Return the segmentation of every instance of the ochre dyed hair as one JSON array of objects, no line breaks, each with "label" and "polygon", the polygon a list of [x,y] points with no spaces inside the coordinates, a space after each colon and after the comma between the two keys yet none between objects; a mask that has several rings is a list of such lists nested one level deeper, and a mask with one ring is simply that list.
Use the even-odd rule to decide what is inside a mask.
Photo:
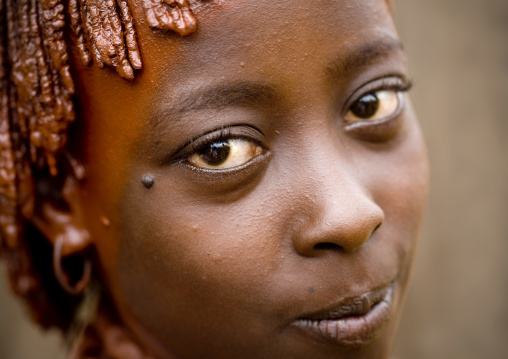
[{"label": "ochre dyed hair", "polygon": [[[34,320],[45,327],[54,326],[67,329],[80,298],[71,298],[58,285],[51,272],[51,246],[30,225],[24,218],[30,218],[36,203],[36,183],[34,178],[43,175],[57,176],[60,159],[67,140],[68,127],[76,118],[74,99],[75,88],[69,65],[69,47],[71,43],[76,47],[83,63],[87,65],[93,63],[102,68],[106,66],[114,68],[120,76],[128,80],[133,79],[135,70],[143,68],[136,36],[135,23],[126,0],[0,0],[0,254],[6,259],[12,290],[26,301]],[[151,28],[174,31],[183,36],[193,33],[196,28],[196,22],[187,0],[140,0],[145,12],[147,22]]]}]

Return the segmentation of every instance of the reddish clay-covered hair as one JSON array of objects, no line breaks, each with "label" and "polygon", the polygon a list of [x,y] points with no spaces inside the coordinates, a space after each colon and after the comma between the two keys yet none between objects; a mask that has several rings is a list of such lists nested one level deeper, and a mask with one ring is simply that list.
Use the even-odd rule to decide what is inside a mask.
[{"label": "reddish clay-covered hair", "polygon": [[[82,62],[87,65],[93,62],[100,67],[108,66],[115,69],[121,77],[130,80],[134,78],[135,72],[143,67],[136,36],[135,24],[126,0],[0,0],[0,254],[6,259],[12,290],[26,301],[34,320],[45,327],[57,326],[65,330],[71,323],[73,315],[80,298],[72,298],[59,287],[51,271],[51,247],[27,221],[37,203],[39,187],[34,178],[55,177],[63,166],[62,159],[74,164],[64,153],[69,125],[77,118],[73,98],[75,90],[69,63],[69,47],[71,38],[76,47]],[[187,0],[142,0],[147,22],[154,29],[174,31],[183,36],[189,35],[196,30],[196,22]]]}]

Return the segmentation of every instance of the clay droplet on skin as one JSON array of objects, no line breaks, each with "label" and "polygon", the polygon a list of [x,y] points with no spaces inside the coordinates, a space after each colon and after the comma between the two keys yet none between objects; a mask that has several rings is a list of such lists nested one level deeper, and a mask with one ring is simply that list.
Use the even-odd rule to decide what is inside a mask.
[{"label": "clay droplet on skin", "polygon": [[100,219],[101,223],[106,227],[109,227],[110,226],[110,222],[109,218],[108,218],[105,216],[101,216]]},{"label": "clay droplet on skin", "polygon": [[148,189],[152,187],[154,183],[154,179],[153,176],[149,175],[146,175],[142,177],[141,181],[146,188]]}]

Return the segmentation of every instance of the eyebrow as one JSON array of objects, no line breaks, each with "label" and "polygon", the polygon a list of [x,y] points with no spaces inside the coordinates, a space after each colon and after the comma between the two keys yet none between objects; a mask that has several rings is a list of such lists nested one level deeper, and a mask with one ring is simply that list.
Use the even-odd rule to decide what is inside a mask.
[{"label": "eyebrow", "polygon": [[151,117],[150,124],[150,128],[157,128],[170,117],[175,121],[185,113],[205,109],[219,109],[234,105],[252,105],[260,103],[266,103],[275,99],[275,89],[267,84],[247,81],[241,81],[230,83],[222,83],[215,86],[197,89],[189,92],[185,92],[174,101],[170,103]]},{"label": "eyebrow", "polygon": [[[165,103],[164,109],[157,110],[150,116],[149,127],[152,131],[156,131],[171,118],[171,122],[179,120],[185,113],[205,109],[221,109],[232,105],[243,106],[272,102],[276,96],[275,88],[265,83],[245,81],[225,82],[214,86],[199,88],[188,91],[182,91],[175,100],[169,101],[165,99],[157,101]],[[401,42],[397,38],[389,37],[371,43],[365,44],[351,50],[341,51],[336,60],[328,64],[326,68],[329,77],[334,81],[342,75],[363,67],[373,62],[378,58],[387,56],[403,49]]]},{"label": "eyebrow", "polygon": [[403,45],[397,38],[389,37],[374,42],[362,45],[339,55],[336,60],[327,65],[327,72],[330,78],[334,80],[340,77],[344,74],[364,67],[372,63],[379,58],[388,56],[396,52],[403,51]]}]

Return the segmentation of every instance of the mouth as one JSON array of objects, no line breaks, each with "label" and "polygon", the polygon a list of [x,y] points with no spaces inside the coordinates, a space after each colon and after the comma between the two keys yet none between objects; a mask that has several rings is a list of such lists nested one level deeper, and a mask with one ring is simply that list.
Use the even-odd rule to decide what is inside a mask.
[{"label": "mouth", "polygon": [[390,318],[391,314],[393,291],[392,285],[381,289],[371,291],[362,295],[344,300],[318,312],[308,315],[303,316],[292,323],[292,325],[305,333],[318,338],[333,342],[342,346],[351,347],[361,346],[367,344],[376,338],[382,331]]}]

